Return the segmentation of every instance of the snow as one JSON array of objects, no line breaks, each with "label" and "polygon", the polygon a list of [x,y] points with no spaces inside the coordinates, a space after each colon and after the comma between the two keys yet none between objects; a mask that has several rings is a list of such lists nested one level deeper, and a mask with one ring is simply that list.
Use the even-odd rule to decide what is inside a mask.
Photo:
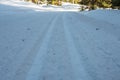
[{"label": "snow", "polygon": [[[119,33],[120,34],[119,30],[120,32],[120,19],[119,21],[120,17],[120,13],[119,15],[120,11],[118,10],[98,10],[100,9],[91,11],[83,12],[81,13],[85,16],[87,16],[91,19],[93,20],[89,21],[90,22],[94,22],[94,25],[99,24],[101,29],[105,30],[109,32],[113,35],[119,37],[120,37]],[[99,21],[99,23],[95,23],[98,21]]]},{"label": "snow", "polygon": [[[104,10],[103,8],[101,11],[99,8],[98,10],[88,11],[88,12],[86,12],[85,14],[90,17],[95,18],[95,19],[98,19],[103,21],[109,22],[109,23],[112,23],[112,24],[117,24],[117,25],[120,25],[119,23],[120,14],[119,14],[120,13],[120,10],[111,10],[111,9],[110,10]],[[110,13],[109,12],[110,12]],[[108,13],[109,13],[109,14]]]},{"label": "snow", "polygon": [[16,0],[0,0],[0,80],[120,80],[120,42],[120,22],[119,24],[120,18],[120,10],[97,10],[91,11],[77,12],[80,5],[73,4],[67,3],[63,3],[62,7],[53,5],[46,6],[46,4],[40,5],[36,5],[32,3]]}]

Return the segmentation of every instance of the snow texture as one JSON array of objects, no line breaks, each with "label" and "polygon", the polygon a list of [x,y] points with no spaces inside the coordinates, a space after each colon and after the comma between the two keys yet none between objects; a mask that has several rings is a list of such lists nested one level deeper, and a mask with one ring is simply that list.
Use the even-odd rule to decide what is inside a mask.
[{"label": "snow texture", "polygon": [[60,7],[52,5],[47,6],[45,5],[36,5],[32,3],[16,0],[0,0],[0,80],[120,80],[120,25],[119,21],[120,21],[120,10],[96,10],[92,11],[78,12],[78,5],[71,4],[69,3],[65,3]]}]

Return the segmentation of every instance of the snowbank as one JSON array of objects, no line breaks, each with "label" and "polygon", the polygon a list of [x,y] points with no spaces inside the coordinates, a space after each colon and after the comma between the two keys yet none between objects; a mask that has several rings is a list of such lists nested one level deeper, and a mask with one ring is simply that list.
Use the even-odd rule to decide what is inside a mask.
[{"label": "snowbank", "polygon": [[99,10],[96,10],[84,12],[85,15],[99,20],[108,22],[114,24],[120,25],[120,10],[112,10],[103,9]]}]

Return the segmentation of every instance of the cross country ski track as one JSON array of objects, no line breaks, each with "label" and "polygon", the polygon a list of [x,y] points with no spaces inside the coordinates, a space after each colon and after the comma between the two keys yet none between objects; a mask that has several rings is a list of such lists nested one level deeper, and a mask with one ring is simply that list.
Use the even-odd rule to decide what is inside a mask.
[{"label": "cross country ski track", "polygon": [[[11,20],[10,20],[6,18],[2,20],[3,22],[0,23],[6,26],[0,29],[7,29],[7,27],[11,25],[13,29],[16,27],[15,23],[18,25],[25,26],[20,28],[22,32],[19,32],[19,28],[15,30],[11,30],[13,34],[9,36],[15,36],[14,32],[18,32],[18,36],[20,34],[24,35],[25,40],[26,41],[22,40],[23,42],[20,48],[20,50],[14,53],[15,55],[9,58],[5,57],[4,59],[8,59],[4,66],[3,65],[0,67],[4,67],[3,70],[7,70],[7,72],[1,72],[0,75],[3,75],[2,76],[1,80],[114,80],[120,80],[120,77],[118,77],[120,73],[120,63],[119,58],[120,54],[116,54],[120,52],[120,46],[119,35],[115,35],[120,31],[119,26],[120,25],[114,25],[110,23],[106,23],[96,19],[88,17],[84,15],[77,12],[39,12],[35,14],[31,13],[26,13],[25,15],[21,15],[24,13],[19,13],[19,15],[14,15],[10,14],[11,17],[16,17]],[[13,55],[8,53],[7,53],[2,56]],[[18,19],[22,19],[21,21],[17,21],[14,23],[15,20],[20,20]],[[118,29],[113,30],[113,26],[117,28]],[[23,30],[27,28],[28,32]],[[9,24],[6,23],[10,21],[11,23]],[[8,15],[1,15],[4,16],[10,16]],[[6,21],[5,25],[3,21]],[[22,42],[17,41],[16,42],[20,43]],[[21,33],[26,32],[26,34]],[[12,64],[7,64],[7,63],[11,63]],[[5,36],[7,35],[2,35]],[[2,62],[5,60],[1,61]]]}]

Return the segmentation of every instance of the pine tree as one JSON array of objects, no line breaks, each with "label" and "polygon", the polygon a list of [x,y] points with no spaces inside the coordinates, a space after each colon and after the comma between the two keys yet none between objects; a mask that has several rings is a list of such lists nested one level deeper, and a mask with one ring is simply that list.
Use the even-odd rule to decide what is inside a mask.
[{"label": "pine tree", "polygon": [[82,4],[87,5],[91,7],[91,9],[96,9],[94,8],[100,7],[107,8],[112,6],[111,2],[113,1],[109,0],[82,0],[81,3]]},{"label": "pine tree", "polygon": [[113,7],[114,6],[120,6],[120,0],[112,0]]}]

